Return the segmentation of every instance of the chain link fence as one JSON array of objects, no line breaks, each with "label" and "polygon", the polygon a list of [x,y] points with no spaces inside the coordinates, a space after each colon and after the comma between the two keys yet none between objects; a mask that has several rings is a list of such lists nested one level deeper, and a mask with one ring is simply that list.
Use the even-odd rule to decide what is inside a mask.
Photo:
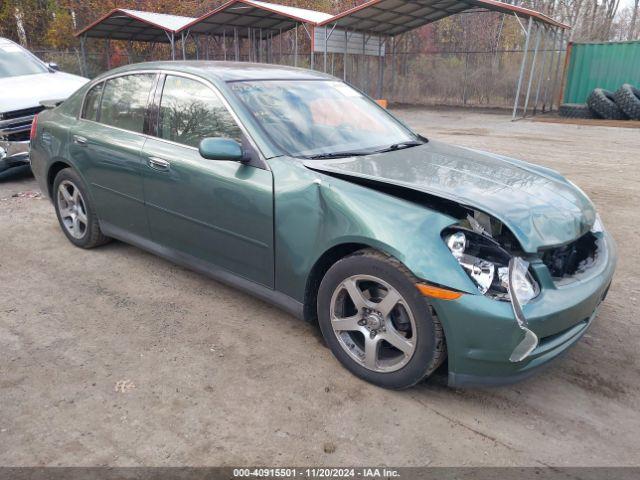
[{"label": "chain link fence", "polygon": [[[460,106],[494,108],[512,108],[523,55],[522,50],[499,50],[490,52],[484,51],[428,53],[397,52],[382,59],[372,56],[346,55],[346,70],[344,66],[345,57],[341,54],[327,54],[327,72],[341,78],[346,75],[346,80],[375,98],[385,98],[391,103],[422,105]],[[61,51],[41,50],[33,52],[45,61],[57,63],[62,71],[93,77],[110,68],[125,64],[170,58],[170,52],[167,46],[158,46],[145,52],[119,51],[107,58],[106,50],[100,52],[88,51],[86,57],[86,73],[82,63],[82,56],[79,50]],[[539,109],[548,110],[551,103],[555,103],[560,85],[559,79],[553,77],[564,63],[564,51],[556,50],[540,51],[531,86],[525,85],[521,92],[521,104],[524,104],[526,93],[530,90],[530,107],[536,103]],[[308,53],[298,55],[297,61],[292,53],[264,53],[264,62],[311,68],[311,57]],[[199,52],[199,59],[224,60],[226,55],[217,51]],[[312,66],[317,70],[324,70],[324,58],[322,54],[315,53]],[[530,53],[525,78],[529,77],[532,62]],[[240,56],[240,61],[249,61],[249,55],[243,52]],[[191,59],[196,59],[196,51],[190,51],[186,56]],[[229,51],[225,59],[236,60]],[[380,71],[381,61],[383,70],[382,75]]]}]

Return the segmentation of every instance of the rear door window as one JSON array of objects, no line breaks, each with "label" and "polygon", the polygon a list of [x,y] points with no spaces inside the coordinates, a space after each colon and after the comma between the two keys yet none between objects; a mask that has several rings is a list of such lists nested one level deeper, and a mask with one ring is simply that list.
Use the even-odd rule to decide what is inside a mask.
[{"label": "rear door window", "polygon": [[198,81],[182,77],[167,75],[160,104],[158,136],[163,139],[194,147],[198,147],[201,140],[208,137],[224,137],[233,139],[241,142],[242,138],[241,130],[224,104],[212,89]]},{"label": "rear door window", "polygon": [[155,74],[135,74],[113,78],[106,81],[100,111],[100,122],[104,124],[135,132],[142,133],[144,128],[144,121],[148,105],[149,95],[154,82]]}]

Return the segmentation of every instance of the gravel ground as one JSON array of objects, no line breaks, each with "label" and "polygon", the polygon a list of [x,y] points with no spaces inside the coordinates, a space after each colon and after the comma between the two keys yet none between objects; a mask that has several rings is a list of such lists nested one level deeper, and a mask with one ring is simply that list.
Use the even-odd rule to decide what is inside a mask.
[{"label": "gravel ground", "polygon": [[443,372],[430,382],[404,392],[385,391],[354,378],[333,359],[314,326],[303,323],[258,300],[125,244],[115,243],[89,252],[72,247],[60,231],[50,202],[25,192],[37,192],[36,183],[25,169],[0,176],[0,465],[372,465],[454,465],[585,466],[640,465],[640,372],[638,348],[638,278],[640,215],[640,130],[529,122],[510,122],[507,116],[468,112],[402,109],[396,112],[421,133],[434,138],[514,156],[555,168],[582,187],[594,201],[619,245],[620,263],[610,294],[590,332],[568,355],[541,375],[516,386],[487,390],[454,390],[446,387]]}]

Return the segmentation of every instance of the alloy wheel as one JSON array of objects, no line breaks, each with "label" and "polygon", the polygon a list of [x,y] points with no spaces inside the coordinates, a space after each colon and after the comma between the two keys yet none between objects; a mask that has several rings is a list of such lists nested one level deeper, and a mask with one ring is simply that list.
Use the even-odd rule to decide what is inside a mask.
[{"label": "alloy wheel", "polygon": [[64,180],[59,184],[57,192],[57,206],[61,220],[66,231],[74,238],[79,239],[83,238],[87,231],[88,223],[86,205],[83,197],[77,186],[72,182],[68,180]]},{"label": "alloy wheel", "polygon": [[398,370],[407,364],[415,352],[417,336],[416,325],[413,315],[407,303],[398,291],[382,279],[368,275],[353,275],[342,281],[334,291],[331,299],[330,314],[331,325],[340,345],[350,357],[362,366],[375,372],[390,372]]}]

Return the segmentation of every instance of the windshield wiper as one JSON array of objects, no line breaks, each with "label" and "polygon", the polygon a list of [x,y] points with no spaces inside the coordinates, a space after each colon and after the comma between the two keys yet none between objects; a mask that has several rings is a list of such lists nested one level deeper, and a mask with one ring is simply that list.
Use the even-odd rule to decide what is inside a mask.
[{"label": "windshield wiper", "polygon": [[422,145],[427,142],[415,140],[403,142],[393,144],[383,149],[377,150],[373,153],[383,153],[412,147]]},{"label": "windshield wiper", "polygon": [[302,157],[306,159],[321,159],[344,158],[354,156],[362,156],[387,152],[408,148],[425,144],[429,140],[421,136],[418,136],[419,140],[410,140],[403,142],[396,143],[382,149],[376,150],[370,150],[348,151],[338,152],[322,153]]},{"label": "windshield wiper", "polygon": [[317,159],[325,159],[340,158],[344,158],[354,156],[362,156],[369,155],[377,152],[367,151],[348,151],[344,152],[340,152],[322,153],[308,156],[304,156],[303,158],[312,160]]}]

